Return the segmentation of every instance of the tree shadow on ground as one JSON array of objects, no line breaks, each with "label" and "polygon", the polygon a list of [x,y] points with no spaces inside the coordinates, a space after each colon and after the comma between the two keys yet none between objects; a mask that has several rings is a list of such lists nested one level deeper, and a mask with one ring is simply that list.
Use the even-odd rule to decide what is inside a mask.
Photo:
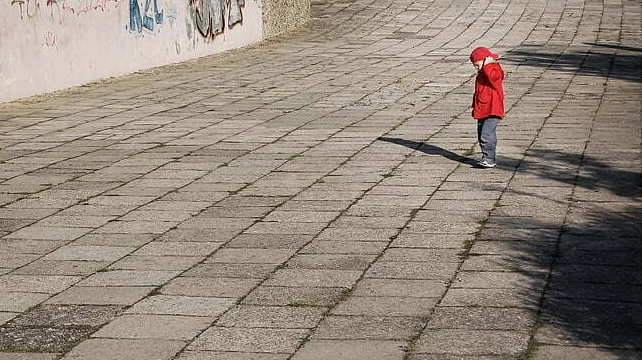
[{"label": "tree shadow on ground", "polygon": [[392,143],[404,146],[424,153],[430,155],[435,155],[442,156],[450,160],[473,166],[477,166],[477,162],[473,159],[466,157],[440,147],[420,142],[413,141],[400,138],[388,137],[379,137],[378,140]]},{"label": "tree shadow on ground", "polygon": [[[597,348],[592,356],[607,356],[611,359],[642,359],[642,206],[641,174],[614,166],[595,158],[551,150],[531,150],[516,169],[516,176],[526,173],[546,181],[547,186],[554,188],[556,182],[569,192],[573,189],[573,198],[560,199],[538,187],[536,181],[532,186],[506,190],[496,209],[491,212],[487,225],[479,234],[475,244],[491,241],[502,243],[503,253],[493,254],[475,253],[475,246],[471,251],[472,256],[489,256],[501,264],[501,268],[530,275],[532,283],[542,280],[542,273],[550,273],[541,305],[535,339],[538,348],[546,345]],[[525,299],[531,298],[538,288],[525,286],[519,290]],[[523,208],[523,213],[509,215],[505,207]],[[559,218],[546,217],[549,212],[562,211],[563,226]],[[560,200],[570,201],[567,208],[560,208]]]},{"label": "tree shadow on ground", "polygon": [[536,217],[523,217],[516,222],[504,217],[491,215],[489,222],[494,226],[481,230],[475,245],[491,242],[502,242],[500,255],[496,249],[490,254],[472,249],[470,256],[485,256],[500,269],[525,275],[527,279],[518,288],[516,296],[528,300],[542,294],[541,284],[550,270],[550,277],[545,285],[534,336],[536,350],[544,346],[568,346],[601,348],[602,354],[610,354],[608,358],[625,360],[638,359],[642,356],[642,242],[640,238],[642,214],[639,206],[627,205],[612,206],[582,201],[571,211],[574,220],[557,229],[556,224],[540,220]]},{"label": "tree shadow on ground", "polygon": [[[518,295],[525,301],[541,298],[540,309],[534,339],[538,346],[574,346],[598,352],[591,355],[625,360],[642,359],[642,206],[641,173],[621,168],[594,157],[553,150],[531,149],[523,159],[504,157],[502,162],[516,166],[504,169],[526,177],[543,180],[521,188],[508,188],[504,196],[512,196],[516,208],[523,207],[523,213],[508,215],[501,199],[497,208],[491,212],[486,227],[481,230],[469,256],[488,256],[501,270],[524,274],[529,280],[518,286]],[[474,160],[433,145],[397,138],[382,137],[378,140],[394,143],[432,155],[439,155],[457,162],[474,165]],[[555,192],[547,193],[546,188],[564,188],[572,197],[556,198]],[[634,153],[629,160],[624,151],[619,157],[619,161],[636,163],[638,154]],[[548,217],[554,208],[561,213],[562,221]],[[500,252],[493,246],[488,247],[483,244],[501,243]],[[482,249],[493,249],[490,253]]]},{"label": "tree shadow on ground", "polygon": [[[525,159],[514,159],[506,158],[501,161],[518,163],[517,172],[531,174],[540,178],[556,181],[563,184],[576,186],[580,188],[597,192],[602,191],[607,191],[617,196],[634,197],[638,195],[642,184],[642,173],[618,168],[591,156],[581,156],[554,150],[530,149]],[[638,161],[638,153],[633,153],[628,160],[634,163]],[[620,161],[627,161],[623,152],[620,156]],[[575,171],[580,166],[580,172]]]},{"label": "tree shadow on ground", "polygon": [[[596,47],[588,51],[550,52],[540,51],[541,46],[525,46],[511,51],[502,57],[502,61],[519,65],[548,68],[554,70],[573,73],[577,71],[582,74],[605,78],[614,78],[638,83],[642,82],[642,48],[631,47],[614,44],[585,44]],[[532,52],[528,48],[533,48]]]}]

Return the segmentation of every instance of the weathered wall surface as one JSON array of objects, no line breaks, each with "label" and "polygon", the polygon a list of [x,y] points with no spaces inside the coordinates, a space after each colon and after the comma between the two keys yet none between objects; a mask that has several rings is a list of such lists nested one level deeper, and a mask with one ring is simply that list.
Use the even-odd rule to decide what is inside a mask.
[{"label": "weathered wall surface", "polygon": [[265,37],[267,38],[290,31],[298,27],[310,19],[310,0],[263,0],[263,25]]},{"label": "weathered wall surface", "polygon": [[[262,0],[5,0],[0,3],[0,102],[8,101],[78,85],[108,77],[121,75],[156,66],[178,62],[212,54],[258,42],[264,38]],[[287,9],[290,17],[294,9]]]}]

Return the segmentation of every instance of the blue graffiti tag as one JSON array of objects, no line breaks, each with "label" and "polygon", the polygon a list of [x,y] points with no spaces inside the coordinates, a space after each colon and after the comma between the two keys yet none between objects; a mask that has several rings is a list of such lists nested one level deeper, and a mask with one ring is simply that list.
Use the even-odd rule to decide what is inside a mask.
[{"label": "blue graffiti tag", "polygon": [[150,4],[152,0],[146,0],[144,12],[141,16],[138,0],[130,0],[130,31],[136,31],[141,32],[143,28],[145,28],[151,31],[154,27],[154,22],[157,24],[161,24],[163,21],[163,12],[158,10],[157,0],[153,0],[153,4],[154,18],[148,15]]}]

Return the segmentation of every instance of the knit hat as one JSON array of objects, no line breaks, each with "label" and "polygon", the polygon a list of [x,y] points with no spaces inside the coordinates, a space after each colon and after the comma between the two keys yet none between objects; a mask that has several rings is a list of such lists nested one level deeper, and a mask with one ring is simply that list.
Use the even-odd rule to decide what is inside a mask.
[{"label": "knit hat", "polygon": [[490,56],[491,57],[496,59],[500,56],[499,55],[492,52],[487,48],[482,46],[483,47],[478,47],[476,48],[471,52],[470,57],[471,62],[476,63],[474,62],[480,61]]}]

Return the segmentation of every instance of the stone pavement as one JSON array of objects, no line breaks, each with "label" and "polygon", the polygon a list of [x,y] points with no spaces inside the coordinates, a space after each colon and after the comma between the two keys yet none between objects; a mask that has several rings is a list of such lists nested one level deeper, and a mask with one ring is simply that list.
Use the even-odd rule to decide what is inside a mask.
[{"label": "stone pavement", "polygon": [[[601,359],[642,359],[642,197],[640,192],[642,111],[642,9],[638,0],[314,0],[312,23],[297,33],[245,49],[0,106],[0,360],[251,360]],[[474,75],[467,53],[480,44],[503,54],[508,113],[499,130],[500,165],[493,170],[473,167],[479,153],[469,107]]]}]

